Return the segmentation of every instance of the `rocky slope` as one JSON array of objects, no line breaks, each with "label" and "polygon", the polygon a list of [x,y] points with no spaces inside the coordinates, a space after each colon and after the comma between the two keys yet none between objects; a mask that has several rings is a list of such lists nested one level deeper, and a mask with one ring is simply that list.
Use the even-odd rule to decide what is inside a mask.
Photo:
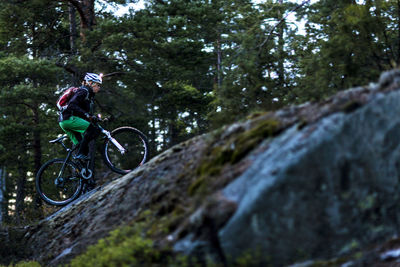
[{"label": "rocky slope", "polygon": [[[400,70],[383,73],[378,83],[341,92],[323,102],[289,107],[276,112],[255,115],[251,118],[195,138],[172,148],[133,172],[95,190],[41,222],[19,229],[0,229],[0,263],[7,264],[12,260],[34,260],[46,266],[85,261],[97,266],[102,261],[133,264],[168,263],[173,265],[181,261],[213,263],[224,265],[264,265],[281,266],[301,262],[297,266],[335,265],[362,266],[393,264],[400,256],[400,242],[397,238],[400,220],[399,190],[400,162]],[[184,259],[178,255],[190,255]]]}]

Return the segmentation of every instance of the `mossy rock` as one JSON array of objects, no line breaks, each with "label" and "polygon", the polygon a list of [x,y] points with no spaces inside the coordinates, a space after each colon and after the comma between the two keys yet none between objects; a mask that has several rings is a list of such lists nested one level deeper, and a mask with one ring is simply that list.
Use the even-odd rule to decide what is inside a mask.
[{"label": "mossy rock", "polygon": [[350,113],[363,106],[363,103],[361,101],[357,100],[351,100],[341,106],[340,108],[343,112],[348,113]]},{"label": "mossy rock", "polygon": [[230,161],[233,164],[237,163],[243,158],[265,139],[275,136],[280,132],[280,123],[276,120],[270,119],[261,122],[253,128],[239,135],[234,142],[234,151],[232,154]]},{"label": "mossy rock", "polygon": [[214,177],[221,174],[224,167],[228,164],[232,165],[237,163],[244,158],[264,140],[268,138],[276,136],[281,131],[281,125],[279,121],[272,119],[268,119],[260,122],[255,126],[248,130],[232,136],[224,145],[215,146],[209,152],[205,154],[204,159],[196,171],[197,179],[194,180],[188,189],[188,194],[192,196],[196,194],[200,194],[204,195],[208,192]]}]

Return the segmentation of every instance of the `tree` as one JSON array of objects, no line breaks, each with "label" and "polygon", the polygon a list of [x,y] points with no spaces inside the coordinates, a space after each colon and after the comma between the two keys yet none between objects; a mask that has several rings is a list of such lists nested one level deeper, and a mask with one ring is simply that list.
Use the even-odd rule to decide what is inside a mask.
[{"label": "tree", "polygon": [[294,4],[268,1],[256,7],[247,1],[239,1],[234,4],[228,20],[226,38],[223,43],[224,50],[223,69],[224,76],[221,88],[214,90],[217,97],[215,104],[215,112],[211,115],[218,125],[236,120],[251,112],[263,110],[273,110],[288,103],[287,95],[293,85],[293,79],[290,73],[291,55],[287,48],[296,35],[296,30],[285,19],[287,13],[292,11]]},{"label": "tree", "polygon": [[336,92],[350,87],[363,85],[368,83],[372,80],[376,80],[382,71],[392,68],[398,61],[398,41],[399,19],[397,2],[391,1],[366,1],[360,4],[353,1],[332,1],[326,0],[314,4],[303,14],[308,21],[306,25],[306,36],[300,40],[297,46],[297,52],[299,56],[299,65],[298,86],[295,93],[295,98],[300,102],[311,100],[319,100]]},{"label": "tree", "polygon": [[[202,7],[199,2],[173,1],[169,3],[161,1],[148,2],[148,8],[126,16],[117,20],[104,20],[93,33],[104,36],[101,48],[98,50],[99,58],[107,58],[107,66],[114,65],[115,72],[113,90],[114,97],[106,100],[105,106],[110,106],[110,101],[119,101],[119,106],[136,104],[134,109],[124,108],[125,112],[120,109],[113,112],[113,116],[126,121],[138,123],[149,129],[153,148],[157,150],[164,149],[206,129],[205,120],[210,96],[208,94],[212,89],[212,78],[209,74],[210,59],[208,53],[204,51],[204,41],[198,28],[200,17],[204,15]],[[188,88],[192,89],[189,94],[195,92],[196,100],[187,98]],[[203,105],[197,105],[192,101],[200,101]]]},{"label": "tree", "polygon": [[[32,179],[42,164],[42,137],[53,133],[50,131],[46,131],[50,122],[47,114],[54,113],[47,109],[48,105],[54,101],[53,96],[55,75],[57,71],[53,66],[52,62],[44,60],[32,60],[28,58],[20,58],[8,56],[0,60],[0,71],[4,74],[0,78],[1,83],[0,102],[0,113],[3,117],[0,121],[0,140],[7,140],[2,142],[2,152],[0,157],[0,161],[8,167],[9,172],[16,180],[16,213],[17,223],[21,222],[20,216],[23,214],[25,198],[27,197],[27,189],[32,194],[34,185]],[[29,195],[31,199],[34,200],[34,195]],[[26,184],[29,179],[30,184]],[[10,79],[5,77],[13,77]]]},{"label": "tree", "polygon": [[[7,191],[16,188],[15,206],[16,218],[17,223],[22,223],[25,212],[26,198],[30,199],[29,204],[35,203],[35,197],[33,189],[33,176],[38,170],[42,163],[43,147],[42,138],[46,135],[43,131],[47,126],[49,110],[47,110],[57,84],[56,74],[58,71],[52,59],[43,59],[50,54],[52,50],[59,50],[63,46],[56,41],[63,32],[63,26],[58,23],[60,16],[53,11],[59,7],[54,1],[24,1],[17,4],[9,2],[0,2],[0,24],[4,27],[0,34],[0,44],[3,48],[4,54],[0,55],[0,68],[2,72],[0,79],[0,127],[1,161],[7,166],[11,186],[7,186]],[[39,8],[43,12],[39,13],[33,12]],[[12,192],[5,192],[12,199]],[[9,11],[13,14],[10,18]]]}]

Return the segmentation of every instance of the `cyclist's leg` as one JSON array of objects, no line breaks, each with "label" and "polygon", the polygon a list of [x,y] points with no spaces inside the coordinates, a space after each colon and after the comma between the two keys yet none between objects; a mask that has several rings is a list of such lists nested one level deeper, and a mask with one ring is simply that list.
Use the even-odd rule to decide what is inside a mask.
[{"label": "cyclist's leg", "polygon": [[91,123],[81,118],[75,116],[71,116],[68,120],[65,120],[59,123],[60,127],[64,130],[73,143],[75,145],[79,143],[79,138],[77,138],[76,133],[83,135],[83,134],[88,128],[90,124]]},{"label": "cyclist's leg", "polygon": [[95,139],[99,134],[100,133],[99,129],[95,126],[91,124],[90,124],[86,130],[83,137],[82,141],[81,141],[79,149],[77,154],[77,158],[87,160],[88,158],[89,146],[88,146],[90,141]]},{"label": "cyclist's leg", "polygon": [[77,141],[78,141],[78,143],[82,141],[83,137],[83,135],[81,133],[77,132],[73,132]]}]

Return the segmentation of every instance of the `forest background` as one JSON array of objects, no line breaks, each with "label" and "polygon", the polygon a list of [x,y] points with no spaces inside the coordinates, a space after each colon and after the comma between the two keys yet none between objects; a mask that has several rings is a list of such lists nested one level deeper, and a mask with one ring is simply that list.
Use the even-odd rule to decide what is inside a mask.
[{"label": "forest background", "polygon": [[365,85],[377,79],[380,72],[398,66],[400,53],[400,0],[327,0],[298,2],[282,0],[253,1],[245,0],[145,0],[143,8],[116,15],[115,10],[134,1],[116,0],[112,1],[76,0],[0,0],[0,223],[23,225],[43,217],[47,208],[37,197],[34,187],[34,177],[41,164],[63,152],[47,142],[62,133],[57,122],[56,100],[62,89],[79,84],[85,72],[105,73],[104,84],[96,99],[98,113],[111,118],[105,128],[112,129],[119,126],[128,125],[138,128],[148,136],[153,156],[178,143],[231,122],[242,119],[252,113],[275,110],[288,105],[320,100],[340,90],[355,86]]}]

